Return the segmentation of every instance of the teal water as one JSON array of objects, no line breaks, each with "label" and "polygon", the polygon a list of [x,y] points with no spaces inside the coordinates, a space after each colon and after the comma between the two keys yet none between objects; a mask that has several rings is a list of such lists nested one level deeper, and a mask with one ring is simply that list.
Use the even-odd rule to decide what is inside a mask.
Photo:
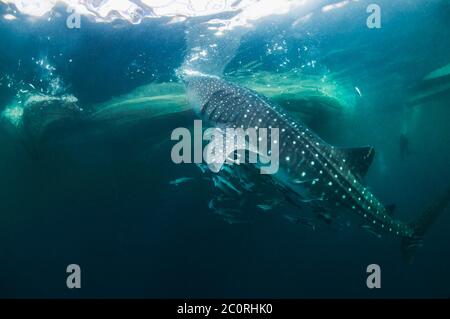
[{"label": "teal water", "polygon": [[[301,119],[329,143],[344,147],[370,145],[376,148],[376,156],[364,183],[385,204],[396,204],[395,216],[404,221],[414,220],[449,187],[450,102],[450,5],[448,1],[380,1],[382,29],[369,29],[366,24],[368,1],[351,2],[330,11],[326,6],[339,1],[319,1],[284,12],[274,10],[256,18],[257,9],[222,12],[221,1],[211,2],[210,13],[190,17],[180,14],[140,19],[112,13],[113,21],[101,16],[82,15],[80,29],[66,28],[67,13],[63,3],[40,16],[30,16],[30,11],[0,2],[0,105],[2,116],[0,128],[0,297],[328,297],[336,298],[357,297],[450,297],[449,225],[450,213],[448,208],[430,229],[412,265],[403,262],[399,240],[387,236],[377,237],[361,228],[357,219],[349,226],[311,220],[315,228],[290,222],[283,209],[262,210],[253,204],[231,217],[207,207],[217,191],[195,165],[175,165],[171,160],[171,131],[178,127],[191,127],[196,116],[187,103],[179,71],[191,69],[220,76],[260,92]],[[366,287],[366,267],[374,262],[382,268],[382,289],[371,290]],[[66,289],[66,267],[73,262],[82,268],[82,289]],[[137,16],[163,15],[160,10],[143,8]],[[402,134],[408,142],[409,152],[402,153]],[[186,176],[189,180],[175,187],[171,182]],[[242,20],[250,26],[233,25]],[[208,29],[226,25],[229,29]]]}]

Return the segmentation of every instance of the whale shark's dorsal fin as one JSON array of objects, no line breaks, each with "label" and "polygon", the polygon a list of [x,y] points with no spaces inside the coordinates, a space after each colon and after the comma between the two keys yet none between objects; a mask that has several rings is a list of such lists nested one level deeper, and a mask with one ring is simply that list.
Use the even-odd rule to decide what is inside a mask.
[{"label": "whale shark's dorsal fin", "polygon": [[342,153],[343,152],[349,166],[359,178],[363,178],[366,174],[369,168],[372,163],[374,158],[375,152],[374,148],[370,146],[366,146],[368,147],[348,148],[342,149]]}]

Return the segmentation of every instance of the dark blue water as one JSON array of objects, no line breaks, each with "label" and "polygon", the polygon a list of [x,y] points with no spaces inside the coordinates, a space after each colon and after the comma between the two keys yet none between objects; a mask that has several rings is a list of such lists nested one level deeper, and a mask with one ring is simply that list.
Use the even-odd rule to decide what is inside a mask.
[{"label": "dark blue water", "polygon": [[[291,298],[338,297],[450,297],[449,248],[450,212],[448,208],[429,231],[412,265],[407,265],[402,259],[399,240],[386,236],[380,239],[356,227],[341,229],[324,226],[315,231],[289,222],[277,212],[246,211],[248,218],[244,223],[230,224],[208,209],[208,202],[214,192],[213,186],[204,181],[196,165],[175,165],[170,158],[170,132],[177,127],[190,127],[196,115],[188,111],[119,125],[112,123],[75,122],[48,128],[39,143],[38,156],[31,156],[25,142],[0,128],[0,297],[287,297]],[[411,106],[409,102],[428,73],[450,63],[450,8],[444,0],[419,5],[408,1],[396,6],[383,1],[383,26],[379,31],[365,28],[365,2],[318,19],[300,28],[291,28],[293,18],[271,16],[243,35],[235,55],[224,69],[228,74],[255,60],[262,62],[254,72],[280,73],[302,68],[301,78],[325,74],[351,91],[357,86],[363,93],[351,110],[345,110],[343,116],[317,127],[327,141],[339,146],[373,145],[378,153],[365,182],[382,203],[396,204],[396,216],[402,220],[413,220],[449,187],[450,169],[449,91],[431,94],[425,102]],[[196,20],[167,25],[168,19],[145,20],[137,26],[125,22],[95,23],[83,16],[81,29],[66,29],[64,15],[49,22],[44,19],[12,21],[0,19],[0,110],[17,102],[19,89],[31,83],[40,94],[52,94],[50,82],[55,78],[36,63],[41,59],[53,67],[61,82],[60,90],[77,97],[85,112],[94,112],[96,105],[132,91],[141,85],[179,82],[176,73],[190,49],[184,36]],[[66,286],[66,265],[79,264],[82,270],[82,289],[69,290]],[[375,263],[382,268],[382,289],[369,290],[366,285],[366,266]],[[399,153],[399,135],[406,131],[412,154],[402,160]],[[173,188],[168,182],[181,177],[195,177],[194,181]],[[268,55],[266,50],[279,42],[284,49]],[[0,15],[10,12],[6,5],[0,5]],[[316,60],[314,68],[306,64]]]}]

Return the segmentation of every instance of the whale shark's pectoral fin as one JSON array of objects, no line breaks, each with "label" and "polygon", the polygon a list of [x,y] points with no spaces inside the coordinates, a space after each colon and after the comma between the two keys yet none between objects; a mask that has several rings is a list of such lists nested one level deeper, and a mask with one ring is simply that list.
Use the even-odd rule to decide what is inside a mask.
[{"label": "whale shark's pectoral fin", "polygon": [[358,176],[361,180],[366,174],[368,170],[374,159],[375,151],[373,147],[367,146],[369,147],[350,148],[342,149],[347,161],[349,166]]},{"label": "whale shark's pectoral fin", "polygon": [[363,224],[361,225],[360,226],[360,227],[370,233],[378,238],[381,238],[382,236],[381,234],[374,229],[371,225]]},{"label": "whale shark's pectoral fin", "polygon": [[204,133],[206,139],[212,140],[212,142],[207,145],[205,152],[205,160],[209,168],[216,173],[221,170],[225,163],[236,164],[246,163],[246,152],[250,158],[253,157],[253,160],[249,159],[249,163],[257,163],[258,157],[262,159],[265,155],[259,152],[258,148],[254,145],[250,143],[244,138],[239,138],[232,134],[230,135],[224,134],[225,128],[216,128],[208,132]]}]

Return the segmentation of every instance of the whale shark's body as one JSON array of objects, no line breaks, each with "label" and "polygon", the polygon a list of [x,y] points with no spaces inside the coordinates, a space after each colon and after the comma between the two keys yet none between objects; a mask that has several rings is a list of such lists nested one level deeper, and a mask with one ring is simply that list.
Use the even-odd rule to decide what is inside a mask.
[{"label": "whale shark's body", "polygon": [[407,260],[411,258],[425,231],[450,200],[450,194],[446,194],[439,203],[438,208],[427,212],[418,223],[407,224],[394,218],[391,209],[384,206],[363,184],[362,179],[374,158],[374,149],[370,147],[344,149],[331,146],[297,120],[291,117],[282,109],[273,105],[263,97],[253,91],[212,76],[200,75],[185,77],[188,99],[198,113],[212,126],[239,128],[279,128],[279,171],[273,177],[286,191],[295,194],[300,201],[309,203],[317,210],[332,210],[345,209],[362,219],[367,226],[379,233],[388,233],[403,239],[402,249]]}]

